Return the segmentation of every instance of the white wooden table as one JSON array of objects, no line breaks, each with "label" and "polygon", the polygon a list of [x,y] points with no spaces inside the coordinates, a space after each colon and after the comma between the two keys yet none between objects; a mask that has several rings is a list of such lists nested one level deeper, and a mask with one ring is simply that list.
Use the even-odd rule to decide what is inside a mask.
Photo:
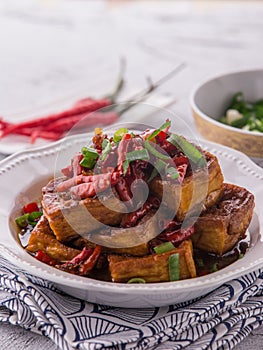
[{"label": "white wooden table", "polygon": [[[207,77],[233,70],[262,67],[263,57],[262,43],[263,29],[263,2],[257,1],[149,1],[94,1],[84,0],[14,1],[2,0],[0,4],[0,74],[0,111],[3,116],[21,116],[34,114],[62,104],[69,98],[90,95],[99,96],[110,91],[117,75],[120,55],[127,57],[127,89],[135,90],[146,85],[145,78],[148,74],[155,80],[181,62],[186,62],[186,68],[172,80],[159,89],[159,95],[169,95],[177,101],[171,109],[185,120],[197,136],[190,110],[188,99],[191,89],[199,82]],[[0,324],[0,343],[2,349],[26,349],[31,350],[40,349],[53,350],[57,347],[47,339],[13,326]],[[263,345],[263,326],[252,334],[235,349],[240,350],[246,349],[255,350],[261,349]]]}]

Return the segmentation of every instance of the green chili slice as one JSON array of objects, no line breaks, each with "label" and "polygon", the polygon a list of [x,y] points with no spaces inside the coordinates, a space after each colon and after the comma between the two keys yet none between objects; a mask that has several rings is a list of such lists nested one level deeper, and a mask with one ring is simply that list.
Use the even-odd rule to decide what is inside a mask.
[{"label": "green chili slice", "polygon": [[80,165],[89,169],[91,169],[95,166],[96,162],[99,157],[99,154],[94,148],[90,147],[83,147],[82,149],[82,153],[84,157],[83,158],[80,162]]},{"label": "green chili slice", "polygon": [[147,282],[142,278],[141,278],[135,277],[137,278],[132,278],[126,283],[129,284],[144,284]]},{"label": "green chili slice", "polygon": [[192,144],[182,137],[180,136],[175,134],[171,134],[167,141],[171,143],[178,148],[192,161],[202,167],[206,166],[206,161],[202,153]]},{"label": "green chili slice", "polygon": [[170,281],[178,281],[180,278],[180,258],[179,253],[176,253],[169,256],[169,273]]},{"label": "green chili slice", "polygon": [[147,137],[147,140],[151,140],[152,139],[156,136],[163,130],[166,128],[171,126],[171,122],[170,120],[166,122],[161,126],[161,127],[155,130],[152,134]]},{"label": "green chili slice", "polygon": [[116,143],[120,141],[121,141],[122,137],[127,133],[128,133],[128,129],[126,128],[122,128],[118,129],[114,134],[113,137],[113,141]]},{"label": "green chili slice", "polygon": [[171,242],[165,242],[153,248],[156,254],[161,254],[172,250],[176,248],[175,247]]}]

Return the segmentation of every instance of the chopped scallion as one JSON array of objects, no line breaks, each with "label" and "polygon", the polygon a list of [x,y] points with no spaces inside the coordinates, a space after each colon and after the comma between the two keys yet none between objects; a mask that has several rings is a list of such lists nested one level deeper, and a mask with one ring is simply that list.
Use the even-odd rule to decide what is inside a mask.
[{"label": "chopped scallion", "polygon": [[135,284],[133,283],[138,284],[144,284],[147,282],[142,278],[132,278],[126,283],[129,284]]},{"label": "chopped scallion", "polygon": [[170,160],[171,158],[171,157],[164,154],[158,151],[155,147],[151,145],[151,141],[150,143],[147,139],[144,143],[144,147],[151,153],[156,157],[164,160]]},{"label": "chopped scallion", "polygon": [[175,249],[174,245],[170,242],[165,242],[153,248],[156,254],[161,254],[172,250]]},{"label": "chopped scallion", "polygon": [[182,137],[178,135],[174,134],[171,134],[167,141],[171,143],[178,148],[192,161],[202,167],[206,166],[206,161],[202,153],[192,144]]},{"label": "chopped scallion", "polygon": [[169,175],[172,180],[174,180],[178,178],[179,177],[179,173],[177,169],[175,168],[177,167],[170,167],[166,169],[166,174]]},{"label": "chopped scallion", "polygon": [[102,148],[103,150],[101,155],[101,159],[102,161],[106,159],[107,155],[109,154],[112,149],[112,147],[110,141],[108,139],[104,139],[102,143]]},{"label": "chopped scallion", "polygon": [[22,228],[25,228],[28,224],[28,220],[29,214],[25,214],[21,216],[16,218],[15,220],[18,226]]},{"label": "chopped scallion", "polygon": [[155,130],[152,134],[147,137],[148,140],[151,140],[152,139],[159,134],[162,130],[166,129],[166,128],[171,126],[171,122],[169,119],[168,121],[164,123],[161,127]]},{"label": "chopped scallion", "polygon": [[137,160],[149,160],[149,154],[147,150],[146,149],[142,149],[140,150],[135,150],[130,152],[126,154],[126,158],[124,162],[123,163],[123,167],[124,175],[127,173],[128,169],[130,163]]},{"label": "chopped scallion", "polygon": [[130,162],[137,160],[149,160],[149,154],[147,150],[146,149],[143,149],[139,150],[135,150],[130,152],[126,154],[126,160],[128,160]]},{"label": "chopped scallion", "polygon": [[128,129],[126,128],[121,128],[119,129],[115,132],[113,136],[113,140],[115,143],[120,142],[123,136],[127,133],[128,133]]},{"label": "chopped scallion", "polygon": [[38,220],[43,214],[42,212],[34,212],[30,213],[27,213],[23,215],[16,218],[15,220],[18,226],[22,228],[26,228],[29,225],[34,226],[36,225]]},{"label": "chopped scallion", "polygon": [[80,162],[80,165],[89,169],[91,169],[94,167],[99,156],[99,154],[94,148],[88,147],[83,147],[82,149],[82,153],[84,157],[83,158]]},{"label": "chopped scallion", "polygon": [[180,258],[179,253],[176,253],[169,256],[169,273],[170,281],[176,281],[180,279]]},{"label": "chopped scallion", "polygon": [[157,159],[154,165],[154,168],[149,179],[148,180],[149,183],[155,176],[157,176],[158,173],[162,173],[161,172],[167,165],[168,164],[160,159]]}]

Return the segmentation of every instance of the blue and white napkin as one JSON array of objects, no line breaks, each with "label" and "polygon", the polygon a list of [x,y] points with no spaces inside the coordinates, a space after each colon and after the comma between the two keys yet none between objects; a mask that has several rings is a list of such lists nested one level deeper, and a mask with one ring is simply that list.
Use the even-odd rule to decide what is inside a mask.
[{"label": "blue and white napkin", "polygon": [[47,336],[61,349],[65,350],[78,349],[122,349],[161,349],[165,350],[194,349],[231,349],[254,330],[263,323],[263,269],[254,272],[224,284],[214,291],[203,297],[192,301],[159,308],[135,309],[126,309],[93,304],[71,297],[56,289],[52,283],[29,275],[0,256],[0,321],[22,326],[27,329]]}]

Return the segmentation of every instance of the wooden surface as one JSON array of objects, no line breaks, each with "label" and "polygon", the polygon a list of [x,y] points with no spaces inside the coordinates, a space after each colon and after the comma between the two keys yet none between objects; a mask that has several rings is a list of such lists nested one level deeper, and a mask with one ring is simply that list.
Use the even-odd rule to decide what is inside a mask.
[{"label": "wooden surface", "polygon": [[[178,64],[185,62],[186,66],[182,72],[158,91],[159,95],[170,95],[175,102],[171,110],[181,117],[188,125],[193,133],[198,137],[190,111],[188,97],[193,87],[203,79],[233,70],[262,67],[263,57],[262,43],[263,23],[263,2],[258,1],[87,1],[80,0],[56,1],[7,1],[0,2],[0,40],[1,44],[0,65],[1,78],[0,87],[0,105],[1,114],[11,119],[21,118],[61,106],[74,97],[81,97],[90,94],[99,96],[110,91],[118,70],[120,56],[127,57],[127,90],[135,90],[146,85],[146,75],[156,79]],[[0,343],[2,349],[14,350],[23,349],[33,350],[40,349],[53,350],[57,347],[46,338],[30,333],[12,325],[0,324]],[[236,347],[237,350],[257,350],[263,348],[263,327],[254,332]]]}]

